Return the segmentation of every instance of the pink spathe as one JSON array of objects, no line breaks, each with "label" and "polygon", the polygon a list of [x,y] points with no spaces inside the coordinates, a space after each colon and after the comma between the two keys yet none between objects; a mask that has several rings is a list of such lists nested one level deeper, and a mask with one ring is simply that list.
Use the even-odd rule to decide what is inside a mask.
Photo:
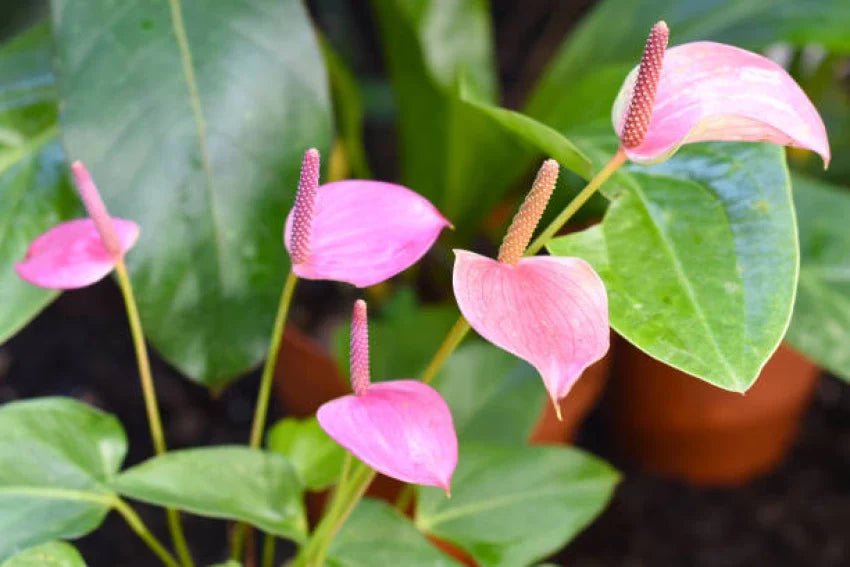
[{"label": "pink spathe", "polygon": [[[78,219],[63,223],[51,229],[34,240],[28,249],[25,259],[15,265],[17,273],[25,280],[40,287],[55,289],[73,289],[88,286],[102,279],[112,271],[120,257],[109,253],[93,220],[89,219]],[[132,221],[120,219],[111,219],[113,227],[119,241],[121,254],[126,253],[135,243],[139,234],[139,227]]]},{"label": "pink spathe", "polygon": [[317,412],[318,421],[327,434],[369,466],[381,473],[404,482],[440,487],[448,492],[458,456],[457,440],[451,415],[447,404],[433,388],[417,380],[398,380],[373,384],[361,395],[349,395],[325,403]]},{"label": "pink spathe", "polygon": [[532,364],[540,374],[555,406],[568,392],[585,368],[605,355],[609,346],[608,305],[604,284],[588,263],[578,258],[541,256],[523,258],[515,265],[505,264],[465,250],[455,250],[456,257],[453,277],[454,293],[460,310],[473,329],[490,342]]},{"label": "pink spathe", "polygon": [[[830,160],[830,151],[824,124],[817,111],[803,91],[781,66],[762,56],[733,46],[710,42],[696,42],[680,45],[666,50],[649,129],[644,140],[639,146],[626,150],[627,155],[634,163],[647,164],[656,163],[667,159],[683,144],[702,141],[762,141],[812,150],[821,156],[826,166]],[[620,135],[636,78],[636,68],[626,79],[612,110],[612,119],[616,132]]]},{"label": "pink spathe", "polygon": [[[403,186],[379,181],[345,180],[318,186],[309,231],[309,251],[301,262],[293,262],[293,270],[300,278],[343,281],[361,287],[377,284],[405,270],[421,258],[433,244],[442,230],[450,224],[428,200]],[[292,254],[293,212],[289,213],[286,223],[284,239],[287,250]]]}]

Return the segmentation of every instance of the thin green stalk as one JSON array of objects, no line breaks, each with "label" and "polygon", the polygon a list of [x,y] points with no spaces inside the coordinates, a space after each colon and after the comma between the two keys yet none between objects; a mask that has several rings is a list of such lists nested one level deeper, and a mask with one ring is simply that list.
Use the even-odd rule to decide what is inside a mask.
[{"label": "thin green stalk", "polygon": [[[160,455],[166,452],[166,447],[158,404],[142,327],[137,305],[126,266],[122,258],[116,265],[115,270],[120,288],[123,296],[134,346],[149,426],[155,453]],[[170,508],[166,512],[171,536],[182,565],[192,567],[194,563],[183,533],[178,511]]]},{"label": "thin green stalk", "polygon": [[469,331],[470,327],[468,323],[463,316],[460,316],[447,335],[430,362],[422,376],[422,381],[426,383],[430,383]]},{"label": "thin green stalk", "polygon": [[273,567],[276,543],[276,537],[271,534],[265,534],[262,559],[262,567]]},{"label": "thin green stalk", "polygon": [[165,548],[147,528],[141,519],[131,507],[126,502],[116,496],[111,503],[115,510],[123,516],[129,526],[148,546],[167,567],[178,567],[180,565],[174,556],[165,549]]},{"label": "thin green stalk", "polygon": [[[256,402],[249,443],[251,447],[258,448],[261,444],[266,422],[275,369],[281,344],[289,309],[298,277],[290,270],[283,287],[263,370]],[[245,524],[237,524],[234,529],[231,545],[231,559],[237,559],[241,556],[247,527]]]},{"label": "thin green stalk", "polygon": [[395,508],[400,512],[405,513],[413,500],[415,495],[415,487],[411,484],[406,484],[400,492],[394,504]]},{"label": "thin green stalk", "polygon": [[353,467],[346,483],[338,485],[337,490],[327,512],[307,542],[293,562],[291,567],[322,567],[327,553],[327,549],[335,536],[362,497],[376,473],[366,465],[358,461]]}]

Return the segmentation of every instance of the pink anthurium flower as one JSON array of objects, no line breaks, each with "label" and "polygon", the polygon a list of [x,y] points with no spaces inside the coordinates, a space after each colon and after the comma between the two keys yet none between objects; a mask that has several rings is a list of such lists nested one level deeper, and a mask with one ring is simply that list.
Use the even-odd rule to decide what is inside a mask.
[{"label": "pink anthurium flower", "polygon": [[457,440],[451,414],[447,405],[438,392],[425,383],[414,380],[400,380],[370,384],[368,345],[368,331],[366,303],[359,299],[354,305],[351,330],[351,382],[354,393],[325,403],[317,412],[318,421],[328,435],[358,458],[378,472],[405,482],[441,487],[448,492],[458,456]]},{"label": "pink anthurium flower", "polygon": [[609,346],[607,295],[602,281],[587,262],[578,258],[564,257],[522,257],[554,189],[559,171],[557,161],[547,160],[541,168],[532,188],[508,230],[496,260],[463,250],[457,250],[453,278],[454,293],[460,310],[472,328],[490,342],[532,364],[539,371],[560,419],[559,404],[587,366],[604,356]]},{"label": "pink anthurium flower", "polygon": [[652,164],[668,159],[683,144],[702,141],[762,141],[812,150],[821,156],[826,167],[830,160],[830,150],[824,125],[816,109],[802,90],[781,66],[762,56],[733,46],[705,41],[689,43],[666,49],[669,32],[663,21],[652,28],[640,65],[628,75],[612,108],[612,121],[629,159],[635,163]]},{"label": "pink anthurium flower", "polygon": [[89,219],[76,219],[59,224],[34,240],[28,249],[25,259],[15,265],[16,270],[20,277],[37,286],[53,289],[73,289],[88,286],[102,279],[112,271],[123,256],[135,243],[139,235],[139,226],[132,221],[115,218],[111,218],[88,172],[82,163],[76,161],[72,166],[72,172],[82,200],[89,215]]},{"label": "pink anthurium flower", "polygon": [[450,224],[429,201],[403,186],[384,182],[361,180],[344,180],[319,186],[319,152],[311,148],[305,154],[295,204],[287,219],[284,235],[285,245],[291,256],[294,272],[301,278],[344,281],[362,288],[383,281],[405,270],[421,258],[433,244],[443,229]]}]

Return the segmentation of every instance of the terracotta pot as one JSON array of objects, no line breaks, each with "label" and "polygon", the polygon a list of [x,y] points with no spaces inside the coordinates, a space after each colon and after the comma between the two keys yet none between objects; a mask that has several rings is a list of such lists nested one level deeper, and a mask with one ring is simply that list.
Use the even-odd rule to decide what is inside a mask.
[{"label": "terracotta pot", "polygon": [[609,391],[607,413],[612,424],[615,440],[624,453],[643,466],[660,474],[704,485],[736,485],[747,481],[779,465],[795,439],[802,416],[810,401],[821,370],[784,343],[768,362],[756,383],[744,395],[725,391],[656,361],[619,338],[615,356],[614,377]]},{"label": "terracotta pot", "polygon": [[580,426],[586,416],[593,408],[601,396],[609,375],[611,364],[611,356],[610,352],[604,357],[586,369],[567,396],[561,403],[562,421],[559,421],[551,401],[547,398],[544,402],[541,414],[529,438],[531,444],[559,444],[570,443],[574,440]]}]

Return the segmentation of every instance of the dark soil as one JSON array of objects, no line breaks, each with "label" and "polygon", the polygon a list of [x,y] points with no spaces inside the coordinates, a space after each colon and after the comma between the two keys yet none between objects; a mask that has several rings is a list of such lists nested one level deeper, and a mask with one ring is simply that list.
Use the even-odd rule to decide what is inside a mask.
[{"label": "dark soil", "polygon": [[[821,382],[798,441],[784,465],[772,474],[737,489],[698,489],[643,473],[623,462],[609,444],[600,412],[593,413],[580,434],[579,445],[617,465],[626,474],[609,509],[555,559],[558,564],[596,566],[689,566],[726,567],[758,565],[787,566],[837,566],[850,564],[850,387],[826,376]],[[63,395],[78,398],[117,415],[126,428],[130,439],[127,466],[141,461],[152,453],[131,344],[120,298],[112,282],[107,281],[85,290],[66,293],[20,334],[0,348],[0,402],[46,395]],[[245,442],[248,437],[252,406],[258,383],[256,372],[245,377],[213,400],[204,389],[182,378],[166,364],[154,356],[154,371],[169,444],[174,447]],[[101,529],[75,542],[92,567],[157,565],[156,560],[116,514],[110,514]],[[199,564],[208,565],[226,557],[226,523],[185,515],[184,526]],[[164,516],[158,509],[138,506],[144,520],[159,537],[168,541]],[[310,303],[312,293],[321,290],[305,285],[298,301]],[[271,420],[281,416],[281,407],[272,407]],[[288,549],[281,548],[278,558],[283,559]]]}]

